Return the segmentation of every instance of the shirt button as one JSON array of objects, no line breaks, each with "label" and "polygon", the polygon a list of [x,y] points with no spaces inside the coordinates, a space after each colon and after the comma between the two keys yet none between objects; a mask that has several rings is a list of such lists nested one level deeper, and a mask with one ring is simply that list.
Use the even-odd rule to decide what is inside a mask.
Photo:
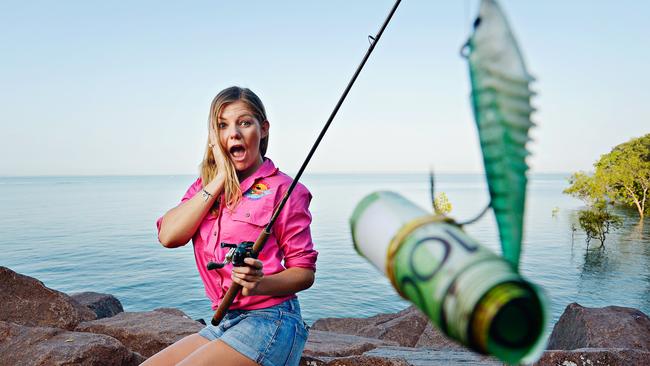
[{"label": "shirt button", "polygon": [[217,232],[215,231],[213,234],[213,236],[217,236]]},{"label": "shirt button", "polygon": [[250,213],[246,213],[245,216],[245,217],[249,218],[247,217],[250,217]]}]

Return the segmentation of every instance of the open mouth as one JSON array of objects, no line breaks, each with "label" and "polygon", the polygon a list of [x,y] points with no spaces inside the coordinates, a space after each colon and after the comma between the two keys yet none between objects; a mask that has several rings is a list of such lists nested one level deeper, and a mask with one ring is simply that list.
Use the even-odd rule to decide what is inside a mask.
[{"label": "open mouth", "polygon": [[244,157],[246,149],[241,145],[235,145],[231,147],[230,146],[229,152],[232,157],[237,160],[238,160]]}]

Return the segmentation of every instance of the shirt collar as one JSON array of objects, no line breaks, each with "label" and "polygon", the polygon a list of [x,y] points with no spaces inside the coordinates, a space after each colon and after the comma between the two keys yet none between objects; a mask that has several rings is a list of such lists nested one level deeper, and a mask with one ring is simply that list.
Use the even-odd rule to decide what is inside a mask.
[{"label": "shirt collar", "polygon": [[260,179],[271,176],[277,173],[278,169],[275,166],[271,159],[265,157],[263,164],[250,176],[240,183],[240,188],[242,193],[246,192],[252,187],[254,183]]}]

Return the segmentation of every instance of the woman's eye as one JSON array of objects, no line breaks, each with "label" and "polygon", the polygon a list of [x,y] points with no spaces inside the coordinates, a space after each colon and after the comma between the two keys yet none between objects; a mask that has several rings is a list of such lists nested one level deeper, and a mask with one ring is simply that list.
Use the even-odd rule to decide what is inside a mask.
[{"label": "woman's eye", "polygon": [[243,126],[247,127],[251,125],[252,125],[253,122],[249,120],[242,120],[241,122],[240,120],[240,125]]},{"label": "woman's eye", "polygon": [[217,124],[217,128],[219,129],[223,129],[227,127],[227,124],[223,122],[221,122]]}]

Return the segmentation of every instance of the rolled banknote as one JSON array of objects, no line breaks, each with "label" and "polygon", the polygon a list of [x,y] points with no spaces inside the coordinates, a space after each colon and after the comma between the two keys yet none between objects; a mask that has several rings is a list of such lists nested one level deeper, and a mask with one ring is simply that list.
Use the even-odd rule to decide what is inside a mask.
[{"label": "rolled banknote", "polygon": [[417,306],[445,334],[471,349],[480,353],[492,355],[508,363],[533,362],[540,356],[546,345],[548,316],[546,297],[541,289],[523,278],[510,263],[481,245],[469,236],[452,220],[443,216],[433,216],[396,193],[388,192],[375,192],[365,197],[356,207],[350,220],[355,249],[387,277],[400,295]]}]

